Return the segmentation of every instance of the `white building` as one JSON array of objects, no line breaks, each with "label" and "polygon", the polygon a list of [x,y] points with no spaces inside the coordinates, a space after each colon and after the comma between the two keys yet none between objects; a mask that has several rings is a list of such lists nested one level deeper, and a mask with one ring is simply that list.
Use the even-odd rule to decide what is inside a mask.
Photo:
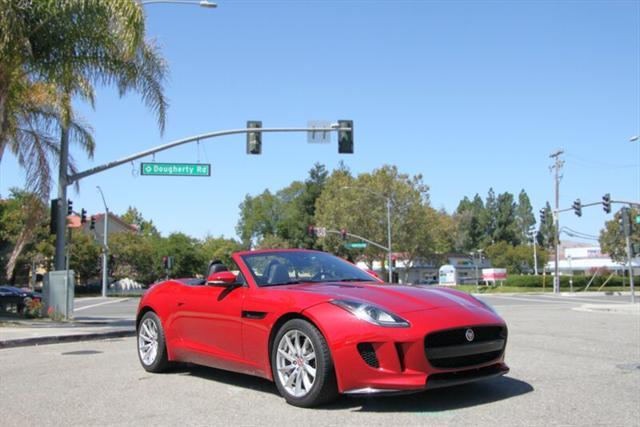
[{"label": "white building", "polygon": [[[573,242],[566,242],[560,249],[560,259],[558,265],[560,274],[585,274],[589,275],[593,274],[598,270],[607,270],[615,273],[621,275],[626,271],[626,266],[618,262],[614,262],[609,255],[602,253],[600,246]],[[634,276],[640,274],[640,258],[637,257],[632,260],[632,265],[634,272]],[[555,268],[555,260],[551,259],[545,266],[547,271],[553,272]]]}]

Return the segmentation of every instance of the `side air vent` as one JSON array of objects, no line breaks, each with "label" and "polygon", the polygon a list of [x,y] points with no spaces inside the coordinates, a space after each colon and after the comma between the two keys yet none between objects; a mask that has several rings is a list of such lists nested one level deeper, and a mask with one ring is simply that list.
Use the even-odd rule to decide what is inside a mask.
[{"label": "side air vent", "polygon": [[372,344],[370,343],[359,343],[357,346],[360,355],[367,365],[374,368],[379,368],[379,362],[376,354]]}]

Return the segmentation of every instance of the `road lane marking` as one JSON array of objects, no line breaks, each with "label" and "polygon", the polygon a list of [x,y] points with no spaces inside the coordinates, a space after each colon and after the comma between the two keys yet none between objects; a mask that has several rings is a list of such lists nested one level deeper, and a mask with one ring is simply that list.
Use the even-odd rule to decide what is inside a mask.
[{"label": "road lane marking", "polygon": [[99,306],[110,304],[127,301],[128,300],[132,298],[125,298],[123,299],[118,299],[99,303],[91,305],[81,307],[74,309],[74,312],[81,311],[86,309],[93,308]]},{"label": "road lane marking", "polygon": [[491,295],[491,298],[499,298],[510,300],[525,301],[530,303],[532,302],[542,304],[547,304],[551,302],[558,303],[579,305],[579,302],[566,301],[560,300],[553,300],[553,301],[546,299],[527,298],[521,297],[510,296],[496,295]]},{"label": "road lane marking", "polygon": [[546,297],[550,299],[557,300],[564,298],[568,300],[581,301],[604,304],[627,304],[627,301],[610,300],[602,299],[592,299],[580,297],[566,296],[542,295],[539,297]]}]

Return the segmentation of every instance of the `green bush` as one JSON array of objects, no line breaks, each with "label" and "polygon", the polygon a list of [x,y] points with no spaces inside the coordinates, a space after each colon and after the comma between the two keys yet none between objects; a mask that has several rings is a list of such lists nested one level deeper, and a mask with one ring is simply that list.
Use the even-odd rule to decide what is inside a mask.
[{"label": "green bush", "polygon": [[[534,288],[543,286],[543,276],[523,275],[509,275],[503,286],[518,287],[530,287]],[[582,288],[586,287],[592,276],[573,276],[573,286],[576,288]],[[619,287],[623,285],[623,276],[613,276],[607,283],[606,287]],[[597,276],[591,284],[589,289],[595,290],[601,286],[607,280],[608,276]],[[560,276],[560,287],[570,287],[570,277],[566,276]],[[553,287],[553,275],[547,275],[544,279],[546,287]],[[625,286],[629,285],[628,276],[624,282]],[[635,282],[640,283],[640,277],[635,277]]]}]

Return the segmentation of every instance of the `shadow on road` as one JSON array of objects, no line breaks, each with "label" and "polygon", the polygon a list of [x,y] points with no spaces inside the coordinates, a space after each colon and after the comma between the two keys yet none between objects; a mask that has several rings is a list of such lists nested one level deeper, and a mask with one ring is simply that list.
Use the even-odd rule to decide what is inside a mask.
[{"label": "shadow on road", "polygon": [[397,396],[353,398],[343,397],[331,405],[321,408],[324,409],[344,409],[351,408],[359,412],[437,412],[461,409],[496,402],[532,392],[534,388],[528,383],[511,377],[502,377],[498,378],[459,386],[427,391],[414,394]]},{"label": "shadow on road", "polygon": [[[529,383],[507,376],[464,385],[427,391],[415,394],[395,396],[363,397],[341,396],[336,402],[317,408],[321,410],[339,410],[350,409],[360,412],[437,412],[461,409],[495,402],[519,396],[535,390]],[[204,379],[280,396],[276,387],[272,382],[262,378],[196,365],[180,364],[173,369],[174,373],[194,376]]]}]

